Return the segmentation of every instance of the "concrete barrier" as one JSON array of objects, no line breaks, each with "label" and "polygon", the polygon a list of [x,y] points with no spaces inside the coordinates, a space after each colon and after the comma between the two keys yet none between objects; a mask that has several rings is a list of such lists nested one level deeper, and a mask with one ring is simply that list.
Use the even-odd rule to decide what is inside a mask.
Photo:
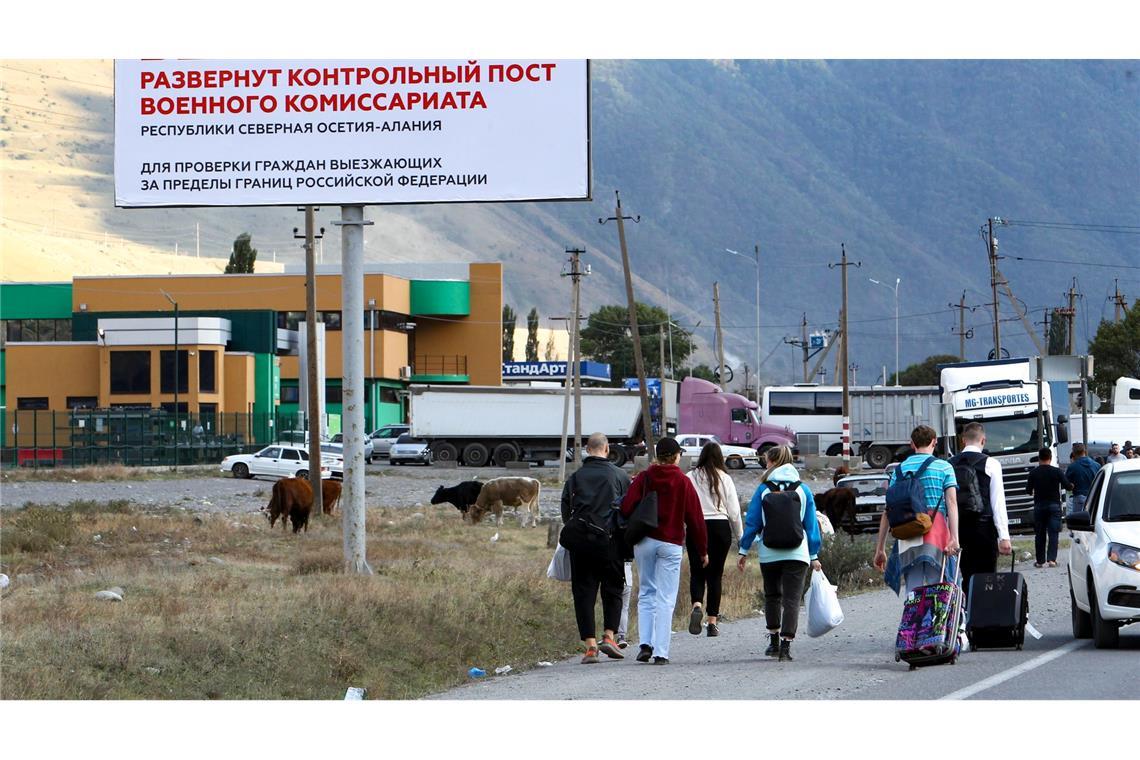
[{"label": "concrete barrier", "polygon": [[458,462],[454,460],[438,461],[433,460],[430,467],[442,469],[458,469]]},{"label": "concrete barrier", "polygon": [[514,461],[505,463],[505,469],[510,470],[529,470],[532,466],[530,462],[522,461]]}]

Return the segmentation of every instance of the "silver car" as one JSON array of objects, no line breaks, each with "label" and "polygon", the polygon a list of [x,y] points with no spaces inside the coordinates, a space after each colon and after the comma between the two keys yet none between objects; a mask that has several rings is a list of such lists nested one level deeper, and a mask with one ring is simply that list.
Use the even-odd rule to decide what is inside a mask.
[{"label": "silver car", "polygon": [[398,438],[395,444],[391,447],[389,455],[390,462],[395,465],[414,463],[427,465],[431,463],[431,452],[427,442],[423,439],[414,437],[409,433],[405,433]]},{"label": "silver car", "polygon": [[[364,438],[364,457],[366,464],[371,464],[375,454],[374,444],[371,437]],[[330,439],[330,443],[335,444],[335,448],[328,451],[333,451],[343,458],[343,433],[337,433]],[[322,444],[322,450],[326,450],[324,447],[329,444]]]},{"label": "silver car", "polygon": [[406,424],[391,424],[382,427],[371,433],[369,437],[373,444],[374,457],[375,456],[385,459],[389,457],[390,449],[400,436],[410,432],[410,426]]}]

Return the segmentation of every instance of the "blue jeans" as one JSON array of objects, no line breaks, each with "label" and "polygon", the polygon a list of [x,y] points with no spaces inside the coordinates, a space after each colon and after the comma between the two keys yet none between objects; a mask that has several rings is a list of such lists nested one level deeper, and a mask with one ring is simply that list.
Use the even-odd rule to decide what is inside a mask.
[{"label": "blue jeans", "polygon": [[1084,511],[1088,494],[1073,494],[1073,502],[1070,511]]},{"label": "blue jeans", "polygon": [[633,547],[639,573],[638,622],[641,644],[652,647],[654,656],[668,658],[671,636],[671,624],[679,586],[682,546],[646,538]]},{"label": "blue jeans", "polygon": [[1034,520],[1036,559],[1036,564],[1043,564],[1048,561],[1056,561],[1058,550],[1058,537],[1061,526],[1061,506],[1059,502],[1040,504],[1034,504]]}]

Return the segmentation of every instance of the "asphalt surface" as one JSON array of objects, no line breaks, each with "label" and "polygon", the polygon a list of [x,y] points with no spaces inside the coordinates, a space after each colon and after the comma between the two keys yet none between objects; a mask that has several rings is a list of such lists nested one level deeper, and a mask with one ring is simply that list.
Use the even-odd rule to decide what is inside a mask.
[{"label": "asphalt surface", "polygon": [[[1034,569],[1031,562],[1017,564],[1030,586],[1030,622],[1042,635],[1040,640],[1027,635],[1024,650],[964,650],[956,663],[909,671],[907,664],[894,661],[893,644],[903,603],[887,588],[841,599],[846,621],[824,637],[812,639],[801,633],[791,648],[795,661],[782,663],[762,655],[767,641],[762,617],[720,624],[720,637],[693,636],[684,628],[674,633],[669,666],[635,663],[636,646],[625,649],[625,660],[606,660],[596,665],[581,665],[576,657],[555,663],[552,667],[534,667],[534,663],[487,663],[485,669],[512,664],[511,674],[487,677],[431,698],[451,700],[509,699],[513,700],[588,699],[858,699],[865,700],[1006,699],[1051,700],[1136,699],[1136,685],[1140,680],[1140,624],[1122,629],[1119,650],[1095,650],[1090,640],[1076,642],[1071,634],[1064,550],[1056,569]],[[520,665],[532,668],[520,673]]]}]

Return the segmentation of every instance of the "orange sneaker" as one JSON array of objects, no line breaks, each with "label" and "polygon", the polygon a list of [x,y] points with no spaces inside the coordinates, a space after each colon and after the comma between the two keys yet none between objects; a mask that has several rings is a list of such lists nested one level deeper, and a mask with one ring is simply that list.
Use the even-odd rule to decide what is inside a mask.
[{"label": "orange sneaker", "polygon": [[598,655],[598,648],[594,647],[589,647],[581,660],[581,664],[594,664],[599,662]]},{"label": "orange sneaker", "polygon": [[623,659],[624,655],[620,652],[618,644],[617,644],[612,637],[604,637],[599,646],[599,650],[610,658],[617,659]]}]

